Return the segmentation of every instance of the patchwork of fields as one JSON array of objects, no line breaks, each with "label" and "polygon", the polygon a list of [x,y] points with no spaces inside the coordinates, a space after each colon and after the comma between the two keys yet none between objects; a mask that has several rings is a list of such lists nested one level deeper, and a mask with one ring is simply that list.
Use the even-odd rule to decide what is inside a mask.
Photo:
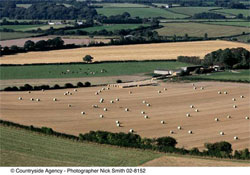
[{"label": "patchwork of fields", "polygon": [[216,40],[217,41],[183,42],[168,43],[146,44],[131,45],[119,46],[115,46],[95,47],[72,49],[62,50],[42,52],[33,52],[23,53],[15,55],[11,55],[0,57],[0,64],[15,64],[48,63],[71,62],[82,62],[82,58],[86,55],[90,55],[94,57],[94,61],[120,60],[149,60],[164,59],[162,60],[171,59],[175,59],[179,56],[200,56],[202,59],[206,54],[219,49],[242,47],[248,49],[249,47],[247,44]]}]

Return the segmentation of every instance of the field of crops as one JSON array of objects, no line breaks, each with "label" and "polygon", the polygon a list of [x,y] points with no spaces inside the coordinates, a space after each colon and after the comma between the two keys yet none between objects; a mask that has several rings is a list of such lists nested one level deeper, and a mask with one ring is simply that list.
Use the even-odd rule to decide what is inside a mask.
[{"label": "field of crops", "polygon": [[85,55],[90,55],[95,58],[93,61],[108,61],[120,60],[118,61],[127,60],[164,60],[175,59],[179,56],[198,56],[202,58],[207,54],[213,51],[220,49],[231,48],[238,47],[249,48],[249,45],[240,43],[230,42],[217,40],[215,41],[208,41],[186,42],[165,43],[143,44],[116,46],[92,47],[72,49],[56,50],[52,51],[40,52],[34,52],[22,53],[15,55],[8,55],[0,57],[0,64],[24,64],[41,63],[45,63],[82,62]]},{"label": "field of crops", "polygon": [[142,18],[155,17],[160,17],[172,19],[172,18],[174,19],[179,18],[183,18],[187,17],[186,15],[178,14],[162,9],[157,8],[153,8],[149,7],[151,8],[98,8],[97,11],[100,14],[102,14],[106,16],[117,15],[121,14],[125,12],[126,12],[130,13],[132,17],[134,17],[138,16]]},{"label": "field of crops", "polygon": [[202,75],[196,76],[191,77],[191,79],[202,78],[212,80],[225,80],[246,81],[250,82],[250,70],[240,70],[236,71],[229,71],[214,73],[206,75]]},{"label": "field of crops", "polygon": [[175,35],[179,36],[183,36],[186,34],[188,34],[190,36],[203,37],[205,33],[207,33],[209,38],[210,37],[229,36],[233,35],[242,34],[242,32],[249,32],[249,29],[245,27],[228,26],[216,25],[212,25],[200,23],[160,23],[165,27],[156,30],[160,35],[167,36],[171,36]]},{"label": "field of crops", "polygon": [[176,8],[171,8],[167,10],[174,12],[174,13],[178,13],[183,14],[190,16],[191,16],[197,13],[208,12],[210,10],[218,8],[219,7],[174,7]]},{"label": "field of crops", "polygon": [[230,26],[235,26],[244,27],[248,27],[249,28],[250,27],[250,23],[246,21],[222,21],[216,22],[212,21],[214,22],[204,22],[207,24],[223,25]]},{"label": "field of crops", "polygon": [[249,11],[249,9],[221,9],[219,10],[215,10],[212,12],[217,12],[218,13],[231,15],[236,16],[239,14],[243,14],[244,17],[250,16]]},{"label": "field of crops", "polygon": [[[136,62],[114,63],[90,64],[79,64],[57,65],[48,65],[26,66],[11,66],[1,67],[1,71],[0,78],[1,80],[14,79],[34,79],[55,78],[65,78],[88,77],[95,77],[108,76],[131,75],[141,73],[152,73],[154,69],[161,68],[174,69],[189,65],[185,63],[165,61],[160,61],[158,62]],[[101,70],[106,70],[106,72],[101,72]]]},{"label": "field of crops", "polygon": [[69,31],[83,30],[81,31],[91,32],[104,30],[104,29],[108,31],[112,31],[126,29],[135,29],[141,26],[147,26],[149,25],[141,24],[109,24],[111,25],[106,25],[100,26],[90,27],[81,29],[77,29],[71,30]]},{"label": "field of crops", "polygon": [[[32,33],[16,32],[1,32],[0,36],[0,40],[7,40],[14,39],[25,38],[33,36],[36,36],[37,34]],[[13,45],[15,44],[14,42]]]},{"label": "field of crops", "polygon": [[149,151],[145,151],[133,149],[128,149],[96,144],[88,143],[82,143],[76,142],[69,140],[57,138],[52,136],[48,136],[42,135],[19,129],[7,127],[0,126],[0,149],[1,159],[0,166],[138,166],[148,161],[161,156],[162,154],[157,153]]}]

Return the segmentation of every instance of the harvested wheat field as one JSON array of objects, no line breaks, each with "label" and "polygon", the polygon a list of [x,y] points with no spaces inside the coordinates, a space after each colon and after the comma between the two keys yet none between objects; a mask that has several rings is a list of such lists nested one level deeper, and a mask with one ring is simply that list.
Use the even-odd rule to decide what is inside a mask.
[{"label": "harvested wheat field", "polygon": [[60,50],[41,52],[35,52],[23,53],[19,54],[0,57],[0,64],[20,64],[43,63],[47,63],[70,62],[82,62],[82,58],[86,55],[90,55],[94,57],[94,61],[120,60],[143,60],[166,59],[175,59],[179,56],[200,56],[202,59],[206,54],[219,49],[231,48],[242,47],[249,49],[249,45],[246,44],[233,42],[216,40],[217,41],[210,41],[188,42],[167,43],[147,44],[130,45],[122,46],[115,46],[95,47],[83,48]]},{"label": "harvested wheat field", "polygon": [[[131,129],[143,137],[154,137],[171,136],[177,139],[177,146],[188,148],[197,147],[202,149],[205,142],[229,141],[233,146],[233,149],[237,149],[250,148],[250,120],[245,118],[250,116],[250,97],[249,84],[209,82],[198,82],[193,87],[192,83],[161,83],[157,86],[140,87],[130,88],[117,88],[113,87],[103,90],[97,96],[96,93],[104,87],[79,88],[75,91],[71,89],[40,91],[24,92],[0,92],[1,100],[0,104],[1,108],[1,119],[15,122],[26,125],[43,126],[50,127],[57,131],[76,135],[94,130],[99,130],[115,132],[127,132]],[[103,103],[99,103],[101,98],[104,99]],[[115,123],[118,119],[120,127]],[[222,94],[217,94],[219,90]],[[22,96],[22,100],[17,99]],[[35,101],[30,101],[32,97]],[[35,100],[40,98],[40,102]],[[143,110],[146,114],[141,114]],[[188,113],[191,117],[186,117]],[[233,138],[238,137],[237,141]],[[63,95],[68,91],[67,95]],[[52,100],[56,97],[56,101]],[[218,121],[214,120],[218,117]],[[219,134],[223,131],[223,135]],[[108,109],[105,112],[104,108]],[[170,131],[174,132],[171,135]]]}]

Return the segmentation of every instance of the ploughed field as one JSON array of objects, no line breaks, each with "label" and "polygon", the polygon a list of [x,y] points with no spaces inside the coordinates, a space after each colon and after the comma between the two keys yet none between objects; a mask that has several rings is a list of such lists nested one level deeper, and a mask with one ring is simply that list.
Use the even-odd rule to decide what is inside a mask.
[{"label": "ploughed field", "polygon": [[138,60],[175,59],[179,56],[199,56],[202,58],[207,54],[211,52],[219,49],[232,48],[243,47],[249,50],[249,45],[246,44],[233,42],[216,40],[217,41],[184,42],[168,43],[146,44],[129,45],[121,46],[116,46],[94,47],[84,48],[70,49],[49,51],[39,52],[31,52],[5,56],[0,57],[0,64],[21,64],[44,63],[49,63],[72,62],[83,62],[82,58],[86,55],[91,55],[95,59],[92,61],[105,61],[112,60],[110,61],[125,60]]},{"label": "ploughed field", "polygon": [[[233,149],[237,149],[250,148],[249,120],[245,119],[250,115],[249,109],[250,103],[249,84],[209,82],[200,82],[193,85],[197,88],[195,90],[192,83],[162,83],[158,86],[127,88],[124,89],[112,87],[108,90],[104,90],[97,95],[94,94],[104,87],[78,88],[76,92],[72,89],[52,90],[45,91],[17,92],[0,92],[1,100],[0,105],[1,109],[1,119],[15,122],[26,125],[43,126],[50,127],[57,131],[76,135],[94,130],[100,130],[114,132],[127,132],[131,129],[143,137],[148,137],[152,138],[156,137],[171,136],[177,139],[178,147],[183,147],[188,148],[197,147],[203,149],[206,142],[228,141],[233,145]],[[73,95],[63,95],[67,90]],[[116,124],[117,119],[121,123],[119,128]],[[103,103],[99,102],[101,98],[105,99]],[[233,140],[236,135],[239,140]],[[98,105],[97,109],[91,105]],[[115,103],[109,103],[112,99]],[[234,104],[238,108],[232,108]],[[244,95],[244,99],[239,97]],[[17,99],[22,96],[22,100]],[[29,100],[34,97],[34,101]],[[57,101],[52,100],[57,97]],[[237,101],[232,101],[233,97]],[[191,104],[195,108],[190,108]],[[200,112],[195,112],[196,108]],[[181,126],[181,130],[176,129]],[[224,135],[219,134],[224,131]],[[191,130],[192,134],[187,133]],[[221,94],[217,93],[221,90]],[[39,97],[40,101],[36,101]],[[115,100],[119,97],[119,101]],[[147,101],[144,105],[143,101]],[[107,111],[103,110],[107,107]],[[124,110],[128,107],[128,111]],[[143,110],[145,114],[141,114]],[[191,116],[187,117],[187,113]],[[103,114],[103,118],[99,117]],[[148,118],[144,118],[146,114]],[[217,117],[219,121],[215,121]],[[169,133],[173,130],[173,134]],[[205,88],[202,91],[201,87]],[[85,114],[80,113],[85,111]],[[231,118],[227,117],[230,114]],[[161,121],[165,122],[163,125]]]}]

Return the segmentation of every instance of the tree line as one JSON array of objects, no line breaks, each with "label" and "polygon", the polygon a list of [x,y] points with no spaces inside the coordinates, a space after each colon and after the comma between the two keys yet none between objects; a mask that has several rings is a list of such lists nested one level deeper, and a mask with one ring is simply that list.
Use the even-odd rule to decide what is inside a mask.
[{"label": "tree line", "polygon": [[27,130],[54,136],[69,139],[80,142],[87,141],[103,144],[113,145],[123,147],[135,148],[142,149],[147,149],[162,152],[169,153],[173,153],[185,155],[205,156],[222,158],[237,159],[250,160],[250,154],[248,149],[239,150],[235,150],[233,155],[232,145],[229,143],[224,141],[213,143],[204,143],[206,150],[201,151],[197,148],[193,148],[189,150],[184,148],[176,148],[177,141],[172,137],[166,136],[168,137],[162,137],[150,139],[151,138],[141,138],[141,136],[133,133],[115,133],[104,131],[90,131],[89,133],[81,134],[78,136],[71,135],[54,131],[52,128],[44,127],[39,128],[32,126],[27,126],[12,122],[0,120],[0,124],[6,126],[10,126],[20,128]]}]

